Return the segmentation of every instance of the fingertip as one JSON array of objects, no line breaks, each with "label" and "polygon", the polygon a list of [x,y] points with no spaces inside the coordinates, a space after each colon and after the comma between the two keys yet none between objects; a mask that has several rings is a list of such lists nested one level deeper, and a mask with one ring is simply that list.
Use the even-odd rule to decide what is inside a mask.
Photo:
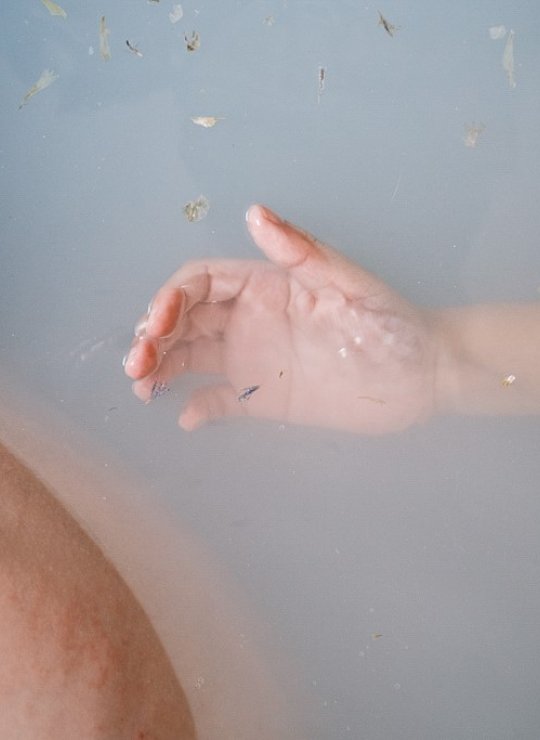
[{"label": "fingertip", "polygon": [[246,211],[246,220],[249,226],[261,227],[265,222],[269,222],[278,225],[283,223],[282,219],[274,212],[270,209],[260,204],[254,204]]},{"label": "fingertip", "polygon": [[178,426],[184,430],[190,432],[202,427],[204,423],[204,419],[199,415],[195,413],[188,408],[183,411],[179,417],[178,422]]},{"label": "fingertip", "polygon": [[174,331],[183,311],[185,303],[185,294],[181,287],[172,289],[167,287],[158,292],[152,302],[152,306],[146,322],[146,332],[148,336],[155,338],[165,338],[171,335]]}]

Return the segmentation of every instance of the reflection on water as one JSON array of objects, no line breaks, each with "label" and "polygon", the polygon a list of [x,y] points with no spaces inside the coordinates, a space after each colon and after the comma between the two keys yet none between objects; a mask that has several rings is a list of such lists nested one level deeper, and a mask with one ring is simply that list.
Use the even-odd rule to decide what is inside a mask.
[{"label": "reflection on water", "polygon": [[[171,2],[60,3],[67,16],[52,15],[42,2],[24,0],[2,8],[2,219],[1,334],[2,364],[14,371],[27,394],[45,398],[137,475],[149,508],[201,539],[241,588],[296,671],[292,681],[313,700],[304,722],[309,738],[534,737],[539,720],[535,692],[539,671],[531,657],[531,632],[540,612],[534,577],[538,569],[537,424],[535,419],[437,419],[397,436],[373,438],[241,417],[186,434],[176,424],[183,405],[202,380],[191,375],[171,383],[171,390],[147,406],[134,400],[120,365],[134,324],[159,284],[189,259],[260,258],[246,231],[244,214],[250,203],[262,201],[337,247],[415,304],[437,306],[537,300],[540,283],[537,122],[539,117],[538,10],[535,3],[456,4],[426,9],[410,2],[385,6],[276,0],[182,3],[183,17]],[[211,206],[203,221],[188,220],[182,209],[203,194]],[[335,389],[335,376],[327,373],[311,403],[315,411]],[[264,384],[248,376],[235,391],[261,385],[242,408],[262,403]],[[520,378],[510,367],[497,379],[501,392],[515,392]],[[100,19],[104,16],[111,59],[100,54]],[[336,344],[335,357],[347,363],[355,344]],[[59,77],[30,96],[46,69]],[[362,399],[368,413],[385,413],[389,406]],[[513,373],[518,379],[507,387],[500,384]],[[357,394],[387,401],[371,390]],[[218,125],[193,124],[216,118]]]}]

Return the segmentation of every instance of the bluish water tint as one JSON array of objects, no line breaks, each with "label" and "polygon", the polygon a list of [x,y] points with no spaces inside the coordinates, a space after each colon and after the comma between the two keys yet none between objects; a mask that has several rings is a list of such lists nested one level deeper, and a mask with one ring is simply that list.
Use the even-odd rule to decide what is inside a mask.
[{"label": "bluish water tint", "polygon": [[[313,698],[305,733],[313,740],[348,738],[536,738],[540,723],[536,626],[540,618],[538,518],[538,423],[534,420],[437,420],[399,436],[373,439],[241,419],[185,434],[175,424],[183,401],[198,381],[190,377],[145,407],[134,399],[120,365],[135,324],[158,285],[186,259],[259,257],[245,229],[244,214],[250,203],[263,201],[374,271],[414,302],[433,306],[538,299],[540,286],[539,218],[540,10],[535,2],[390,2],[383,6],[344,1],[182,2],[184,17],[175,25],[168,19],[174,3],[123,0],[62,4],[68,18],[52,17],[39,0],[21,0],[1,8],[1,252],[0,299],[2,364],[15,371],[30,392],[48,399],[137,473],[156,506],[189,527],[226,567],[269,626],[275,642],[297,665],[296,683]],[[503,24],[514,31],[514,89],[502,64],[506,39],[490,39],[489,28]],[[202,221],[187,221],[183,208],[202,194],[211,205]],[[45,68],[59,78],[18,107]],[[98,29],[105,14],[112,59],[100,59]],[[212,129],[192,123],[200,115],[219,118]],[[200,35],[200,48],[190,52],[185,46],[193,31]],[[396,29],[391,37],[379,23],[379,10]],[[140,57],[127,48],[126,39],[144,55]]]}]

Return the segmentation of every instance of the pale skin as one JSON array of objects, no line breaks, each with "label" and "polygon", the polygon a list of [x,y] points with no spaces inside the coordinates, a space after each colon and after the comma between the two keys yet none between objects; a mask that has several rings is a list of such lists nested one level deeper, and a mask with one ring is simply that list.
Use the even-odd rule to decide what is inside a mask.
[{"label": "pale skin", "polygon": [[[266,208],[256,204],[245,214],[250,235],[267,260],[212,260],[186,263],[157,291],[146,314],[137,324],[135,337],[125,363],[125,373],[134,380],[133,392],[144,401],[152,399],[152,389],[185,373],[216,373],[220,381],[197,389],[179,416],[180,426],[189,431],[222,417],[246,415],[288,423],[327,427],[370,435],[396,432],[439,413],[516,414],[540,413],[540,304],[499,305],[430,310],[413,305],[371,273]],[[260,386],[248,399],[239,400],[245,388]],[[510,374],[516,379],[510,384],[503,382]]]}]

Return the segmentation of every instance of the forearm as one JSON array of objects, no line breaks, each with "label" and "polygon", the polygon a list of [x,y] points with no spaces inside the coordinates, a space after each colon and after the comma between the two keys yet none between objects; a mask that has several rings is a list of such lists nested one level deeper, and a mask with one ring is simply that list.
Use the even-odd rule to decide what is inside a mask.
[{"label": "forearm", "polygon": [[540,414],[540,303],[483,305],[438,310],[433,314],[438,343],[436,379],[436,404],[440,413],[474,414]]}]

